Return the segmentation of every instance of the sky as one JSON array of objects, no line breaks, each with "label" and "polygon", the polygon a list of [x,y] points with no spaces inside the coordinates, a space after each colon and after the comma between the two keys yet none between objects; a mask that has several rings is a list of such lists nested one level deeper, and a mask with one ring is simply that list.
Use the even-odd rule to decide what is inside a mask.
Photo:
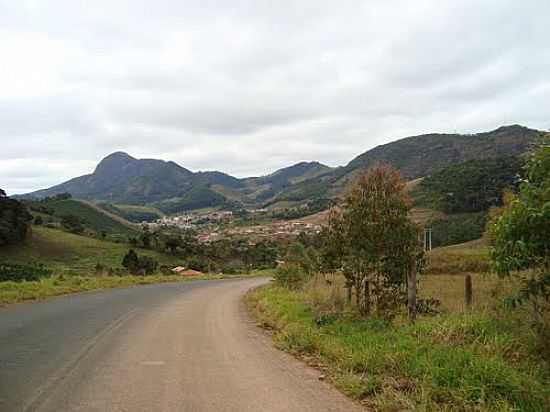
[{"label": "sky", "polygon": [[367,149],[407,136],[431,132],[472,133],[492,130],[502,125],[517,124],[544,130],[550,129],[550,0],[403,0],[338,1],[308,0],[247,1],[175,0],[0,0],[0,186],[13,195],[47,187],[92,171],[99,160],[114,151],[122,150],[136,157],[172,160],[191,170],[219,170],[240,177],[261,175],[301,161],[317,160],[332,166],[343,165]]}]

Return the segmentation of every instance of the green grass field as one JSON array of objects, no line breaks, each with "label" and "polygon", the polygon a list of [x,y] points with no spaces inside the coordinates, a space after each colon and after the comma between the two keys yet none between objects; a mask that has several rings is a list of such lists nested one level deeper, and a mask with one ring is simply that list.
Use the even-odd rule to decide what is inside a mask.
[{"label": "green grass field", "polygon": [[[527,309],[512,311],[504,308],[502,299],[518,286],[488,273],[473,273],[476,268],[488,269],[488,247],[480,241],[434,250],[430,253],[428,270],[434,270],[420,277],[419,297],[433,297],[442,301],[437,315],[421,315],[414,325],[408,324],[404,311],[391,324],[375,319],[364,320],[359,318],[353,304],[347,304],[343,279],[334,275],[329,283],[322,277],[313,278],[302,290],[290,291],[274,284],[254,290],[247,295],[247,306],[260,325],[272,330],[277,347],[295,355],[313,366],[341,391],[375,411],[533,411],[550,411],[550,366],[540,353],[541,342],[531,331]],[[473,275],[473,306],[467,311],[464,304],[464,280],[466,272]]]},{"label": "green grass field", "polygon": [[[55,274],[82,275],[93,275],[95,266],[98,262],[107,267],[120,267],[123,256],[130,247],[126,244],[113,242],[72,234],[59,230],[34,225],[32,236],[22,245],[14,245],[0,249],[0,260],[13,263],[41,263],[52,269]],[[149,256],[158,261],[160,265],[177,265],[183,263],[178,259],[169,255],[149,250],[136,249],[138,253]]]}]

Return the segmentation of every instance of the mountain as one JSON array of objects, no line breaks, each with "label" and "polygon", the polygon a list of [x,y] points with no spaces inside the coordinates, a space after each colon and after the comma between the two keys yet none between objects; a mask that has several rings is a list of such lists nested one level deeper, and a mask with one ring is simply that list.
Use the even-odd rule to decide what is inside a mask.
[{"label": "mountain", "polygon": [[240,179],[218,171],[193,172],[173,162],[151,159],[136,159],[123,152],[113,153],[102,160],[92,174],[79,177],[51,188],[28,194],[22,197],[43,197],[68,192],[76,198],[122,204],[154,206],[166,213],[172,213],[200,208],[239,204],[245,207],[289,206],[301,204],[317,199],[332,198],[339,195],[353,179],[369,167],[378,163],[388,163],[399,169],[405,179],[412,179],[427,176],[448,166],[471,160],[480,160],[504,156],[516,156],[526,151],[529,146],[541,136],[543,132],[516,125],[502,127],[489,132],[474,134],[427,134],[409,137],[376,147],[356,157],[345,166],[333,169],[318,162],[301,162],[265,176]]},{"label": "mountain", "polygon": [[541,136],[542,132],[517,125],[504,126],[490,132],[474,134],[428,134],[410,137],[377,147],[356,157],[345,167],[348,172],[357,169],[364,169],[378,162],[389,163],[399,170],[404,178],[409,180],[425,176],[450,165],[467,161],[504,156],[514,156],[525,152],[531,143]]},{"label": "mountain", "polygon": [[100,161],[93,173],[75,178],[56,186],[24,195],[19,197],[30,199],[49,197],[64,193],[70,193],[74,198],[103,202],[134,205],[150,205],[166,213],[172,213],[208,207],[217,207],[232,201],[246,205],[255,205],[257,201],[255,193],[260,192],[276,194],[281,188],[312,177],[331,168],[316,162],[308,163],[304,162],[278,171],[270,175],[257,178],[239,179],[218,171],[210,171],[194,173],[173,162],[151,159],[137,159],[123,152],[114,152]]},{"label": "mountain", "polygon": [[489,132],[473,134],[427,134],[409,137],[376,147],[359,155],[344,166],[287,188],[279,193],[271,202],[284,201],[303,201],[311,197],[318,198],[338,196],[355,178],[371,166],[381,163],[390,164],[401,172],[404,179],[409,180],[426,176],[450,166],[472,160],[492,159],[504,156],[517,156],[526,152],[530,146],[542,136],[544,132],[517,125],[505,126]]},{"label": "mountain", "polygon": [[70,193],[76,198],[127,203],[147,203],[180,196],[192,187],[194,174],[190,171],[172,162],[150,159],[136,159],[123,152],[115,152],[102,160],[97,166],[93,173],[73,179],[48,189],[29,194],[33,197],[44,197],[66,192]]}]

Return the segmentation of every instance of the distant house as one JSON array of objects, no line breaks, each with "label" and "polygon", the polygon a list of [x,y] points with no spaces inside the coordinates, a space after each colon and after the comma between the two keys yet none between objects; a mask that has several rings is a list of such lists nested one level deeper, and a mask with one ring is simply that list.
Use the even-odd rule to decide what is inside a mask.
[{"label": "distant house", "polygon": [[191,270],[193,269],[189,269],[177,273],[180,275],[185,276],[199,276],[203,275],[203,273],[199,271]]}]

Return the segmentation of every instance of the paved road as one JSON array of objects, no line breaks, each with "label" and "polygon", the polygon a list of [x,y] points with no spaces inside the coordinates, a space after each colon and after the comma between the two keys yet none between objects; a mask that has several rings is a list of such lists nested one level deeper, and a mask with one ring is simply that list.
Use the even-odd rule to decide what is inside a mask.
[{"label": "paved road", "polygon": [[126,411],[131,412],[148,411],[210,411],[214,412],[273,411],[354,411],[360,409],[324,383],[319,381],[317,372],[273,348],[270,341],[247,317],[240,298],[247,290],[267,281],[261,279],[202,281],[155,285],[54,298],[45,302],[17,305],[0,310],[0,412],[31,411]]}]

